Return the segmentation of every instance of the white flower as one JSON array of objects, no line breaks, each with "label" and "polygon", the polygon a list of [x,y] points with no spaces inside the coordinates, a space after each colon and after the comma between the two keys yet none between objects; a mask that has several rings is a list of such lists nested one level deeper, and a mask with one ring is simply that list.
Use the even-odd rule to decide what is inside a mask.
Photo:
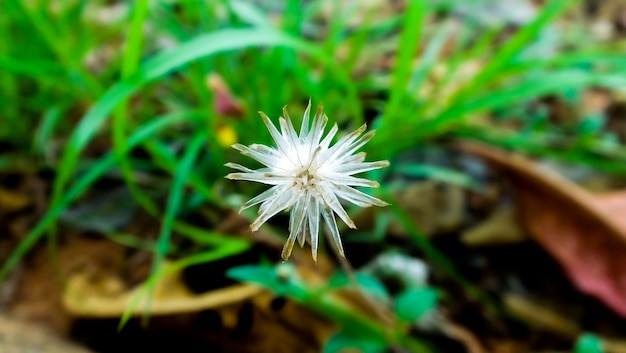
[{"label": "white flower", "polygon": [[254,144],[247,146],[236,144],[231,147],[263,164],[265,168],[254,170],[235,163],[229,163],[225,165],[243,172],[227,174],[227,179],[253,181],[274,186],[244,204],[240,211],[261,203],[258,217],[250,226],[251,230],[255,231],[270,218],[283,210],[291,208],[290,222],[289,226],[290,234],[282,252],[283,259],[287,260],[297,239],[302,247],[305,241],[311,245],[313,259],[317,258],[318,238],[321,216],[340,255],[345,256],[333,211],[351,228],[357,228],[340,203],[339,198],[362,207],[368,207],[372,205],[387,206],[386,202],[352,188],[356,186],[379,187],[377,182],[352,176],[352,175],[388,166],[389,161],[364,162],[365,152],[353,154],[374,136],[374,130],[362,135],[366,128],[365,124],[355,131],[341,138],[330,148],[330,143],[338,130],[336,123],[327,135],[323,137],[328,118],[324,113],[320,104],[311,125],[309,124],[310,102],[304,113],[300,134],[296,132],[284,107],[280,120],[280,133],[264,112],[259,112],[275,142],[276,147]]}]

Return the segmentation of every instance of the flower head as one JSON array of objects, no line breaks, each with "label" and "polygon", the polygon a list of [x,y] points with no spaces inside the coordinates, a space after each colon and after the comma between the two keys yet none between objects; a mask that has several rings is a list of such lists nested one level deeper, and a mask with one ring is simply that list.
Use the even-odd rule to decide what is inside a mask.
[{"label": "flower head", "polygon": [[302,247],[306,241],[311,245],[312,255],[315,260],[317,256],[320,217],[325,224],[340,256],[344,256],[341,240],[334,213],[351,228],[357,228],[339,201],[344,200],[362,207],[368,207],[372,205],[387,206],[386,202],[356,190],[354,186],[379,187],[377,182],[353,176],[352,175],[388,166],[388,161],[365,162],[365,152],[354,153],[374,136],[374,130],[363,134],[367,128],[365,124],[353,132],[341,138],[333,146],[329,144],[339,129],[335,123],[327,135],[323,137],[328,119],[320,105],[310,124],[310,101],[304,113],[299,135],[295,130],[284,107],[283,116],[279,120],[280,132],[264,113],[259,112],[277,146],[273,147],[257,144],[246,146],[237,143],[231,147],[263,164],[264,168],[253,170],[235,163],[227,163],[226,166],[242,171],[226,175],[228,179],[252,181],[272,185],[269,189],[248,201],[241,207],[240,211],[261,203],[258,217],[250,226],[252,231],[256,231],[267,220],[283,210],[291,208],[289,228],[290,234],[281,254],[284,260],[290,256],[296,239]]}]

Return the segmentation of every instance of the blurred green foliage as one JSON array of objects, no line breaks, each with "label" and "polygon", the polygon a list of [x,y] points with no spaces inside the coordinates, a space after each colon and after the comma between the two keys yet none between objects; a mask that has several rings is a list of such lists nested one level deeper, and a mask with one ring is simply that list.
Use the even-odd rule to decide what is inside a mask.
[{"label": "blurred green foliage", "polygon": [[[553,39],[556,18],[578,1],[549,0],[525,26],[464,20],[453,13],[458,4],[453,1],[409,0],[405,9],[387,14],[326,0],[272,2],[231,0],[139,1],[112,3],[108,1],[33,1],[19,0],[0,3],[0,101],[4,102],[0,127],[0,139],[7,147],[0,159],[0,170],[50,168],[56,173],[48,210],[0,270],[2,280],[43,236],[55,242],[55,225],[60,215],[90,190],[103,177],[118,172],[138,204],[161,223],[161,231],[153,249],[156,258],[152,278],[158,277],[161,261],[173,252],[169,244],[173,233],[206,245],[207,250],[182,261],[179,266],[225,258],[249,248],[249,242],[193,227],[180,219],[202,202],[226,209],[236,206],[227,194],[252,194],[253,185],[225,185],[223,163],[240,157],[220,141],[224,133],[245,144],[270,142],[256,111],[261,110],[273,116],[286,104],[301,112],[309,98],[323,103],[332,120],[349,130],[365,121],[377,127],[377,136],[366,149],[373,159],[392,159],[420,143],[440,138],[473,138],[512,149],[583,163],[612,172],[626,173],[626,148],[606,133],[603,115],[583,116],[574,131],[547,122],[544,113],[528,110],[528,104],[548,94],[579,103],[582,92],[592,86],[619,90],[626,86],[625,63],[620,45],[591,44],[588,40]],[[207,77],[217,72],[243,106],[244,115],[237,118],[219,113],[215,108],[216,93],[207,87]],[[400,173],[427,175],[471,187],[477,187],[468,175],[408,162],[393,167]],[[453,266],[424,240],[417,229],[409,229],[412,241],[457,278]],[[431,292],[406,292],[407,298],[424,297],[425,306],[413,313],[401,311],[399,317],[418,318],[435,300]],[[232,273],[237,279],[258,281],[268,274],[253,269]],[[413,227],[401,208],[394,207],[391,212],[406,227]],[[147,174],[165,182],[147,185],[141,184],[138,176]],[[498,125],[506,116],[521,126],[516,131]],[[370,178],[382,180],[386,171],[373,172]],[[384,58],[394,56],[392,68],[385,68]],[[124,234],[124,241],[132,245],[132,235]],[[484,116],[492,117],[491,125],[484,123]],[[147,156],[137,157],[136,150],[144,151]],[[469,291],[472,285],[459,278]],[[343,335],[332,342],[345,342]]]}]

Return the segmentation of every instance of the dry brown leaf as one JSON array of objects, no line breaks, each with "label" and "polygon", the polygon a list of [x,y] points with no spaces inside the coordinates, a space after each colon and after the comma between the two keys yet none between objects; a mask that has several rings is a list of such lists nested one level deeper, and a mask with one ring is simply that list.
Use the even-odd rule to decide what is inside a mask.
[{"label": "dry brown leaf", "polygon": [[511,207],[499,207],[485,221],[463,232],[461,236],[461,241],[466,244],[471,246],[482,245],[493,245],[517,243],[523,241],[527,238],[517,218],[516,210]]},{"label": "dry brown leaf", "polygon": [[617,339],[603,339],[602,342],[606,353],[626,353],[626,341]]},{"label": "dry brown leaf", "polygon": [[[410,185],[404,190],[395,194],[395,198],[400,205],[407,211],[414,223],[420,225],[420,229],[425,235],[430,236],[446,233],[456,229],[462,224],[465,205],[464,191],[461,187],[454,185],[444,184],[434,181],[426,181],[422,182],[416,182]],[[396,235],[406,235],[406,230],[398,222],[391,222],[389,229],[390,233]]]},{"label": "dry brown leaf", "polygon": [[4,353],[26,353],[30,352],[45,353],[89,353],[92,351],[87,349],[66,341],[41,327],[33,323],[24,322],[11,317],[0,316],[0,351]]},{"label": "dry brown leaf", "polygon": [[28,197],[20,193],[4,189],[5,188],[0,188],[0,206],[3,211],[12,211],[20,209],[28,205],[32,201]]},{"label": "dry brown leaf", "polygon": [[68,334],[71,329],[73,318],[62,306],[62,282],[73,273],[80,272],[95,278],[106,276],[111,272],[116,273],[122,268],[125,260],[124,247],[105,239],[96,240],[87,238],[69,236],[67,241],[58,249],[57,256],[58,263],[55,267],[46,247],[38,248],[22,266],[10,307],[10,313],[15,317],[22,320],[40,324],[59,334]]},{"label": "dry brown leaf", "polygon": [[577,323],[564,315],[555,310],[547,304],[543,304],[520,295],[511,293],[508,293],[503,296],[503,301],[505,306],[510,313],[522,320],[531,326],[539,329],[546,330],[564,337],[574,338],[580,334],[581,330]]},{"label": "dry brown leaf", "polygon": [[475,334],[467,328],[461,325],[454,322],[450,321],[441,316],[440,321],[441,328],[445,334],[454,339],[462,343],[465,347],[468,353],[483,353],[488,352]]},{"label": "dry brown leaf", "polygon": [[482,144],[464,142],[459,145],[463,150],[482,157],[502,171],[507,177],[516,193],[516,199],[522,222],[534,239],[562,265],[572,282],[582,291],[599,299],[621,316],[626,316],[626,247],[626,193],[622,192],[603,196],[596,196],[560,176],[544,171],[536,164],[522,156],[509,154]]},{"label": "dry brown leaf", "polygon": [[[235,285],[203,294],[196,294],[190,291],[182,280],[180,272],[173,272],[162,277],[157,283],[154,290],[154,295],[150,296],[149,305],[145,304],[149,297],[140,293],[141,286],[127,291],[121,278],[109,277],[100,278],[96,281],[90,280],[88,275],[80,273],[73,274],[68,280],[63,295],[63,303],[66,309],[74,315],[85,317],[121,317],[126,310],[133,308],[132,315],[141,315],[148,308],[151,315],[164,315],[178,313],[194,312],[218,307],[245,300],[261,292],[262,288],[249,284]],[[136,296],[143,297],[144,301],[131,305]]]}]

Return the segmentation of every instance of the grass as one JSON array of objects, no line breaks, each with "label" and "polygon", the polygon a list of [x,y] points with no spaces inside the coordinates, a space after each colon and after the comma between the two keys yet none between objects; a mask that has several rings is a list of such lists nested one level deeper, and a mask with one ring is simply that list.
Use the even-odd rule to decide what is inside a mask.
[{"label": "grass", "polygon": [[[153,250],[155,258],[151,282],[157,279],[163,259],[173,255],[169,246],[174,233],[198,243],[209,238],[214,249],[178,262],[178,266],[210,261],[246,250],[240,239],[202,233],[183,221],[186,208],[185,195],[196,194],[200,200],[215,207],[229,208],[223,194],[223,163],[237,157],[216,138],[219,127],[230,126],[241,143],[268,143],[269,137],[254,111],[261,110],[274,117],[286,103],[297,112],[310,97],[314,103],[323,102],[332,119],[347,129],[368,121],[378,128],[377,136],[367,149],[373,159],[391,159],[421,143],[444,137],[472,138],[507,148],[589,165],[615,173],[626,173],[624,145],[609,144],[598,134],[579,138],[560,133],[558,127],[534,128],[529,116],[523,116],[520,132],[481,125],[476,117],[532,102],[547,95],[559,96],[593,87],[623,89],[623,59],[619,45],[560,49],[550,56],[525,56],[525,49],[533,45],[563,12],[578,1],[550,0],[530,23],[500,44],[503,27],[489,28],[476,24],[433,21],[440,9],[424,0],[409,0],[407,10],[381,18],[377,10],[344,9],[340,4],[317,0],[302,8],[299,1],[287,1],[278,13],[270,13],[271,2],[219,1],[183,1],[179,5],[158,1],[141,0],[122,6],[124,16],[87,24],[85,13],[102,10],[105,2],[68,2],[53,8],[50,3],[34,6],[25,1],[4,2],[0,14],[0,35],[14,40],[0,42],[0,97],[6,102],[0,132],[0,140],[9,142],[15,152],[1,158],[0,166],[4,171],[24,156],[35,162],[36,168],[51,167],[56,173],[47,211],[1,267],[0,280],[4,279],[33,247],[47,234],[52,236],[59,216],[90,190],[96,182],[113,171],[119,171],[136,202],[162,226]],[[220,115],[213,108],[214,96],[204,82],[209,73],[219,73],[246,107],[243,119]],[[432,256],[434,262],[458,278],[449,259],[434,250],[399,208],[392,213],[402,221],[417,246]],[[166,198],[155,197],[138,184],[137,173],[166,174],[171,180]],[[398,170],[426,172],[471,185],[470,179],[431,168],[399,165]],[[385,44],[396,42],[394,67],[381,70]],[[111,152],[99,157],[90,152],[95,140],[106,140]],[[467,63],[478,63],[478,71],[467,79],[460,79]],[[354,75],[363,59],[371,71],[366,75]],[[139,148],[149,155],[139,164],[133,154]],[[357,25],[349,22],[353,14],[363,15],[366,21]],[[322,26],[320,21],[325,5],[333,7]],[[96,67],[87,63],[89,54],[99,60]],[[443,76],[433,80],[435,70],[445,68]],[[133,245],[132,235],[124,234],[123,241]],[[555,148],[565,140],[569,150]],[[384,172],[371,174],[377,179],[384,179]],[[249,196],[251,191],[242,186],[240,193]]]}]

